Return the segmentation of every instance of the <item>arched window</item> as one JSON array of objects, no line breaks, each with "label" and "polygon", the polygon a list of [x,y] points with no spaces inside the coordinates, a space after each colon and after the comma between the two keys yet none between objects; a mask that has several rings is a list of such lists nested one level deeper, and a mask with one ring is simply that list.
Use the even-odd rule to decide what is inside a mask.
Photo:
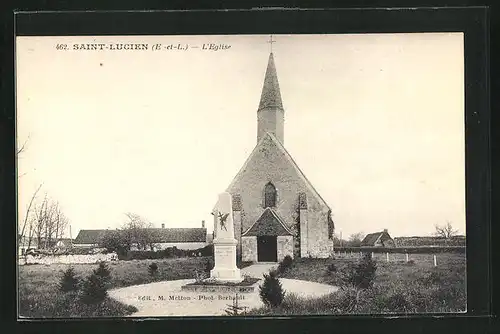
[{"label": "arched window", "polygon": [[266,184],[264,192],[264,207],[274,207],[276,206],[276,202],[277,194],[276,189],[273,184],[270,182]]}]

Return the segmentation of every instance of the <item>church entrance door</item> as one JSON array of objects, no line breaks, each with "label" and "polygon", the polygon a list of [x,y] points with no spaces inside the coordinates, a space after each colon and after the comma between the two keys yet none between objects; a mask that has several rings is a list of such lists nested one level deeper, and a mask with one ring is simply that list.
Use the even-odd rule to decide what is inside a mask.
[{"label": "church entrance door", "polygon": [[258,262],[277,262],[277,236],[257,236],[257,254]]}]

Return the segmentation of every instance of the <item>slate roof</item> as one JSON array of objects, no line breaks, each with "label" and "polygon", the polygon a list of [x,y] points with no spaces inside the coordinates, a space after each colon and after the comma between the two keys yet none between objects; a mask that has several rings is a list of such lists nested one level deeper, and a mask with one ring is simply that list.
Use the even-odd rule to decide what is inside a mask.
[{"label": "slate roof", "polygon": [[273,53],[270,53],[262,91],[261,98],[258,110],[259,111],[265,108],[278,108],[283,110],[283,108],[281,96],[278,79],[275,66],[274,61]]},{"label": "slate roof", "polygon": [[[206,242],[206,236],[207,228],[150,228],[146,229],[151,233],[154,243],[163,243],[186,242]],[[122,230],[80,230],[80,231],[73,244],[98,244],[102,237],[108,232],[118,231],[122,234]]]},{"label": "slate roof", "polygon": [[104,235],[108,232],[108,230],[104,230],[100,229],[102,230],[80,230],[77,236],[74,241],[74,244],[94,244],[99,243],[99,242]]},{"label": "slate roof", "polygon": [[282,236],[293,235],[283,222],[281,218],[278,215],[272,208],[268,207],[264,211],[260,217],[256,221],[242,236],[262,236],[266,235],[277,236]]},{"label": "slate roof", "polygon": [[365,236],[361,243],[361,246],[374,246],[377,241],[379,238],[384,240],[391,239],[391,238],[388,233],[389,232],[381,231],[383,232],[378,232],[369,234]]},{"label": "slate roof", "polygon": [[154,238],[154,242],[158,243],[179,242],[206,242],[207,234],[207,228],[154,228],[147,230],[151,231]]}]

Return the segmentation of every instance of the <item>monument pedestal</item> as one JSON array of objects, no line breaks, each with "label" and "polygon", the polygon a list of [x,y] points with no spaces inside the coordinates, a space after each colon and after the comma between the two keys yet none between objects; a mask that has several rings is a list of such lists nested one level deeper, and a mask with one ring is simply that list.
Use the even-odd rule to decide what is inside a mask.
[{"label": "monument pedestal", "polygon": [[256,282],[251,280],[244,280],[239,269],[236,264],[236,246],[238,242],[234,237],[233,215],[231,194],[227,193],[221,193],[219,197],[216,207],[212,213],[214,217],[214,238],[213,242],[214,248],[214,267],[210,272],[210,277],[201,282],[197,282],[184,285],[181,289],[186,290],[202,292],[251,292],[255,290]]},{"label": "monument pedestal", "polygon": [[215,265],[210,274],[210,278],[222,282],[230,282],[235,283],[243,281],[243,277],[241,275],[240,270],[236,265],[236,250],[237,240],[229,238],[217,238],[213,241],[214,247],[214,259]]}]

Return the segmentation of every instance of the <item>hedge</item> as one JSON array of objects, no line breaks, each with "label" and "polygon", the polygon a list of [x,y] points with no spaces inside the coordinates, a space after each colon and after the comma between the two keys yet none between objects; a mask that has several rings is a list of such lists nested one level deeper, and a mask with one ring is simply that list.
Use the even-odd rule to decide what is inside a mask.
[{"label": "hedge", "polygon": [[175,247],[171,247],[161,250],[155,251],[139,250],[129,251],[125,254],[119,254],[119,260],[136,260],[155,259],[159,259],[179,257],[213,256],[213,245],[207,245],[205,247],[193,250],[187,250],[179,249]]},{"label": "hedge", "polygon": [[467,247],[459,246],[424,246],[420,247],[390,247],[392,248],[384,247],[334,247],[333,252],[362,252],[385,253],[405,253],[412,254],[445,253],[465,253]]}]

